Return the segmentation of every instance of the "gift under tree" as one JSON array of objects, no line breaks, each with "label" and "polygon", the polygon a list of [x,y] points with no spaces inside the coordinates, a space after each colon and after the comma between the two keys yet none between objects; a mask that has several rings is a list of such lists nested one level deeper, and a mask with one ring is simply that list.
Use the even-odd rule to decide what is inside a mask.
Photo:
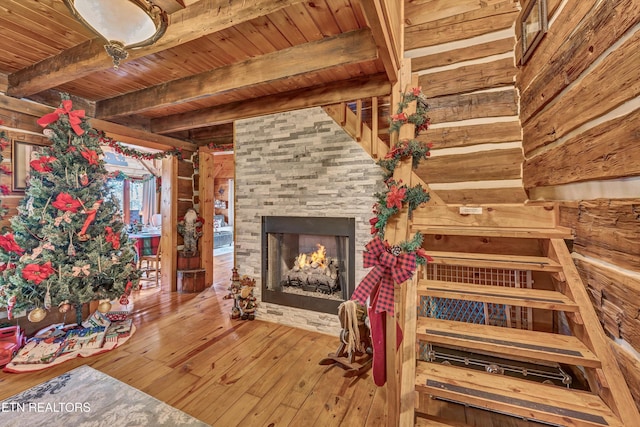
[{"label": "gift under tree", "polygon": [[140,276],[134,264],[135,250],[125,231],[119,207],[115,198],[110,195],[98,132],[90,127],[82,110],[72,110],[72,102],[65,98],[59,108],[38,120],[52,144],[30,163],[31,169],[25,196],[18,208],[18,215],[11,219],[12,232],[0,235],[0,268],[4,270],[0,276],[0,307],[6,307],[10,319],[16,311],[28,310],[30,321],[40,321],[50,309],[65,312],[75,306],[77,323],[82,322],[82,304],[95,300],[120,298],[121,303],[126,304],[132,288]]}]

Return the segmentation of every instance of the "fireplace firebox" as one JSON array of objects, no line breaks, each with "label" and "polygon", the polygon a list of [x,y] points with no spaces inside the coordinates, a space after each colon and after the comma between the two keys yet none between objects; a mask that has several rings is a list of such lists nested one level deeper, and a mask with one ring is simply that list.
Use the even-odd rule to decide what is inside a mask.
[{"label": "fireplace firebox", "polygon": [[307,310],[336,314],[340,303],[350,298],[355,286],[355,218],[262,216],[262,301]]}]

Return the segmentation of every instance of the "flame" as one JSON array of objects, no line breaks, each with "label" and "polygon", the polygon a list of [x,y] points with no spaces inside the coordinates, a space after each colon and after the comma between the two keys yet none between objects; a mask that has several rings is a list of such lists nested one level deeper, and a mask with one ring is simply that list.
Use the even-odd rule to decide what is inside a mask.
[{"label": "flame", "polygon": [[324,263],[326,259],[326,247],[320,244],[316,244],[318,249],[314,252],[308,256],[303,253],[299,254],[297,258],[298,265],[301,269],[306,265],[312,264],[313,263],[317,263],[320,267],[324,267]]}]

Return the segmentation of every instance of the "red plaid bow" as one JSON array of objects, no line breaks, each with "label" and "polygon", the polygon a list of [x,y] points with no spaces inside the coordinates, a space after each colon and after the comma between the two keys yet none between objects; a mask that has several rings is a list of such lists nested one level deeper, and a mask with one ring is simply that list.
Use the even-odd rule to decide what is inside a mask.
[{"label": "red plaid bow", "polygon": [[353,293],[352,299],[358,300],[361,304],[366,304],[366,301],[369,296],[374,297],[376,289],[380,286],[376,308],[376,313],[386,312],[393,317],[394,313],[394,283],[402,283],[412,277],[416,267],[415,254],[408,254],[404,253],[396,256],[387,251],[385,243],[377,236],[365,246],[366,250],[363,254],[365,268],[374,267],[363,279]]},{"label": "red plaid bow", "polygon": [[58,108],[53,112],[45,115],[36,121],[41,127],[45,127],[50,124],[56,122],[61,114],[68,114],[71,127],[77,135],[81,135],[85,132],[80,126],[81,122],[81,118],[85,117],[85,110],[71,110],[72,106],[72,100],[64,100],[62,103],[62,108]]}]

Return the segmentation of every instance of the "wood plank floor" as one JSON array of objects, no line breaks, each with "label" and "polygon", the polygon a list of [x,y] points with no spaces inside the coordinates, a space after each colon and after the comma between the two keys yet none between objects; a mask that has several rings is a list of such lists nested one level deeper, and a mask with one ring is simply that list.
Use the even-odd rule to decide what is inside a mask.
[{"label": "wood plank floor", "polygon": [[[198,294],[161,293],[156,289],[141,290],[134,295],[135,306],[133,316],[137,331],[125,345],[108,353],[84,359],[76,359],[39,372],[24,374],[0,373],[0,400],[82,365],[86,364],[149,394],[211,425],[226,427],[278,426],[360,426],[373,427],[387,425],[384,413],[385,388],[376,388],[368,372],[360,378],[344,378],[341,368],[317,365],[321,359],[338,348],[338,338],[257,320],[252,321],[230,320],[229,313],[232,302],[222,298],[227,292],[234,254],[215,256],[215,278],[213,286]],[[433,413],[446,415],[473,426],[505,426],[523,427],[535,425],[520,420],[433,400]]]}]

